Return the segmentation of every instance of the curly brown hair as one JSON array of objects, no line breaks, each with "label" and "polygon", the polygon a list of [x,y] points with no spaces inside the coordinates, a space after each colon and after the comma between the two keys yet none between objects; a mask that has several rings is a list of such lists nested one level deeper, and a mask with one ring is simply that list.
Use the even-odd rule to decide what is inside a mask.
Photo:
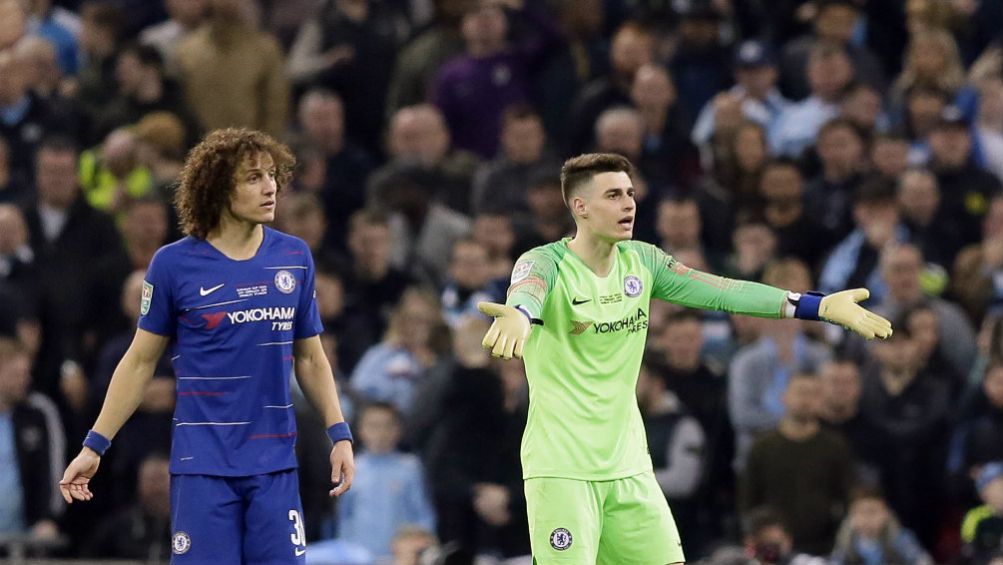
[{"label": "curly brown hair", "polygon": [[204,240],[210,231],[218,225],[223,211],[229,204],[236,182],[235,176],[242,162],[261,153],[268,153],[275,163],[277,189],[281,192],[289,183],[296,160],[289,148],[265,133],[244,128],[227,128],[213,131],[189,152],[180,176],[180,182],[173,199],[178,213],[180,226],[184,233]]}]

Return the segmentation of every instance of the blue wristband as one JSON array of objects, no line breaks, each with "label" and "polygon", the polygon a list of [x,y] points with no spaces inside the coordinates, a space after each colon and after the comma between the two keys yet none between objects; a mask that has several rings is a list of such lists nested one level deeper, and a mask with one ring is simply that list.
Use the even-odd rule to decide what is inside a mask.
[{"label": "blue wristband", "polygon": [[111,440],[93,430],[89,430],[84,439],[83,446],[91,449],[96,452],[99,456],[103,456],[106,451],[111,445]]},{"label": "blue wristband", "polygon": [[353,437],[349,428],[348,422],[340,422],[327,428],[327,435],[335,445],[338,441],[349,441],[350,443],[354,443]]},{"label": "blue wristband", "polygon": [[821,301],[825,296],[823,293],[813,291],[802,294],[795,304],[795,318],[800,319],[817,321],[821,319],[818,316]]}]

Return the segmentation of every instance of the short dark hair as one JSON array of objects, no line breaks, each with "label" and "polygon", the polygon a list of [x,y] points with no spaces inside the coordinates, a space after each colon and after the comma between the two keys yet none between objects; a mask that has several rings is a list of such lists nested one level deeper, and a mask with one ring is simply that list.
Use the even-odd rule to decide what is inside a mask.
[{"label": "short dark hair", "polygon": [[58,153],[66,153],[71,152],[75,154],[79,154],[79,146],[75,140],[67,135],[59,134],[52,134],[43,138],[36,150],[36,155],[42,152],[43,150]]},{"label": "short dark hair", "polygon": [[567,203],[579,187],[589,181],[598,174],[608,172],[624,172],[631,176],[633,175],[633,167],[628,159],[622,155],[611,153],[589,153],[576,156],[565,161],[562,167],[560,176],[562,195]]},{"label": "short dark hair", "polygon": [[502,115],[502,123],[506,125],[511,122],[531,119],[541,121],[542,119],[539,113],[531,105],[524,103],[509,105],[504,111]]},{"label": "short dark hair", "polygon": [[364,404],[359,412],[359,419],[361,420],[362,415],[366,412],[372,410],[384,410],[392,413],[398,423],[402,420],[402,416],[400,410],[392,403],[384,401],[369,401]]},{"label": "short dark hair", "polygon": [[686,322],[695,322],[702,325],[703,319],[701,313],[693,309],[687,308],[672,313],[665,319],[665,327],[676,324]]},{"label": "short dark hair", "polygon": [[882,204],[895,203],[897,198],[897,180],[878,176],[875,176],[864,181],[857,189],[854,196],[854,205],[878,205]]},{"label": "short dark hair", "polygon": [[850,130],[858,139],[863,140],[863,137],[855,124],[847,118],[843,117],[836,117],[824,123],[817,134],[817,139],[821,140],[823,136],[827,135],[834,130],[842,128]]},{"label": "short dark hair", "polygon": [[361,224],[365,224],[389,226],[390,220],[390,215],[381,209],[373,208],[362,208],[350,215],[348,222],[349,231],[357,230]]},{"label": "short dark hair", "polygon": [[149,45],[132,42],[125,45],[120,51],[118,57],[128,54],[135,56],[142,66],[155,68],[159,72],[163,73],[164,62],[163,57],[157,49]]},{"label": "short dark hair", "polygon": [[781,514],[775,508],[768,506],[760,506],[751,510],[742,517],[742,525],[745,535],[750,536],[757,536],[764,530],[770,527],[779,527],[789,532],[786,522]]}]

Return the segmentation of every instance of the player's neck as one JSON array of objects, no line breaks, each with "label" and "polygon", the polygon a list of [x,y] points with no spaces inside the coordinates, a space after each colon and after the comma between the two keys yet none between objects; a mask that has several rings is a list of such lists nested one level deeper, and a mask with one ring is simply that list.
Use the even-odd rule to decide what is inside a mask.
[{"label": "player's neck", "polygon": [[242,222],[224,215],[217,227],[208,234],[206,241],[229,258],[236,260],[245,260],[253,258],[256,254],[264,238],[264,229],[262,225]]},{"label": "player's neck", "polygon": [[577,256],[599,277],[606,277],[612,269],[615,256],[615,242],[605,241],[594,236],[579,227],[578,233],[568,244],[569,249]]}]

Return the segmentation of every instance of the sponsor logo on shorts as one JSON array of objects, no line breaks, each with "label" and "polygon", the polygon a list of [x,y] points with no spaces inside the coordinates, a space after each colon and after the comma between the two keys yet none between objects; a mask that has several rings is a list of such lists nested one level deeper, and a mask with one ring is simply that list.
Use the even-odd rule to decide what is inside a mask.
[{"label": "sponsor logo on shorts", "polygon": [[292,293],[295,288],[296,282],[295,278],[288,270],[280,270],[275,276],[274,282],[277,289],[281,292],[287,294]]},{"label": "sponsor logo on shorts", "polygon": [[565,528],[557,528],[550,534],[550,544],[555,550],[562,551],[566,550],[571,547],[573,541],[573,537],[569,530]]},{"label": "sponsor logo on shorts", "polygon": [[191,541],[190,536],[185,532],[179,531],[174,534],[172,541],[172,550],[174,554],[180,555],[188,552],[191,547]]},{"label": "sponsor logo on shorts", "polygon": [[640,295],[643,289],[643,283],[639,278],[633,275],[628,275],[624,280],[624,293],[629,297],[636,297]]}]

